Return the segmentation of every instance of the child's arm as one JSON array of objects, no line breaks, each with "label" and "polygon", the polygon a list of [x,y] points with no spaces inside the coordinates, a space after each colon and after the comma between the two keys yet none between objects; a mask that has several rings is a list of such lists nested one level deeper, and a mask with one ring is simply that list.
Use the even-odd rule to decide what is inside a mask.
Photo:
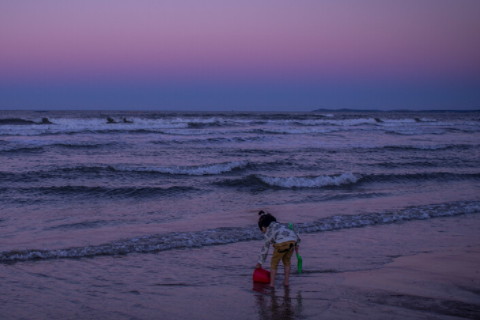
[{"label": "child's arm", "polygon": [[269,249],[271,244],[275,243],[274,238],[275,238],[274,231],[273,229],[269,228],[268,227],[265,233],[265,237],[264,244],[261,250],[261,251],[257,265],[257,267],[261,267],[262,264],[264,264],[268,255]]},{"label": "child's arm", "polygon": [[268,255],[269,250],[270,246],[270,242],[267,238],[263,246],[262,247],[259,257],[258,262],[256,268],[261,267],[262,264],[264,264]]}]

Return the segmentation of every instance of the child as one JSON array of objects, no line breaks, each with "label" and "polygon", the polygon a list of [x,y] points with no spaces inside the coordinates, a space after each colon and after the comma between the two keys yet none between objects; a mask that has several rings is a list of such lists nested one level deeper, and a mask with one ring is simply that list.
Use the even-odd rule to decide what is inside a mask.
[{"label": "child", "polygon": [[300,243],[300,239],[297,233],[284,225],[276,222],[276,218],[270,214],[260,210],[259,215],[260,215],[258,223],[259,228],[265,235],[265,242],[262,248],[256,268],[260,268],[265,262],[269,249],[271,243],[274,248],[274,250],[271,261],[271,271],[270,286],[274,287],[275,278],[280,260],[283,262],[285,275],[284,280],[284,285],[288,287],[289,283],[290,267],[291,259],[294,249],[298,252],[298,244]]}]

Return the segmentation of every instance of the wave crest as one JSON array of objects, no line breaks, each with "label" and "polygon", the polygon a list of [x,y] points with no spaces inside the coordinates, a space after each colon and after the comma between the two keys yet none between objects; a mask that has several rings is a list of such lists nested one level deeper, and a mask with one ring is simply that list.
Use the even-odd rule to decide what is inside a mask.
[{"label": "wave crest", "polygon": [[254,174],[238,179],[227,179],[217,182],[218,185],[232,187],[245,187],[265,189],[270,188],[298,189],[319,188],[350,186],[363,183],[395,183],[403,181],[418,181],[439,180],[443,181],[469,179],[480,179],[480,172],[464,173],[437,172],[421,172],[417,173],[393,174],[361,174],[345,173],[338,175],[308,176],[304,177],[276,177]]},{"label": "wave crest", "polygon": [[227,186],[248,187],[263,186],[263,187],[292,189],[299,188],[313,188],[332,187],[353,184],[359,181],[362,178],[351,173],[345,173],[338,175],[307,176],[301,177],[277,177],[253,174],[243,178],[237,179],[229,179],[218,182],[216,184]]},{"label": "wave crest", "polygon": [[234,162],[217,163],[205,165],[193,166],[181,166],[159,167],[152,166],[148,167],[129,167],[117,166],[113,169],[120,171],[139,172],[149,172],[165,174],[178,175],[190,175],[194,176],[211,175],[218,175],[238,169],[246,168],[250,163],[246,161],[232,161]]},{"label": "wave crest", "polygon": [[345,173],[340,175],[328,175],[312,177],[274,177],[261,175],[257,175],[259,179],[268,185],[276,187],[287,188],[289,189],[294,188],[318,188],[332,186],[338,186],[352,184],[356,183],[360,178],[351,173]]}]

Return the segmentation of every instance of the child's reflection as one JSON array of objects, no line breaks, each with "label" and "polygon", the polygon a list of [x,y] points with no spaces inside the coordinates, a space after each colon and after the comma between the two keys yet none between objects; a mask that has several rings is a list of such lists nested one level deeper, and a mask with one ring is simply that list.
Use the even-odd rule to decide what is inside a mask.
[{"label": "child's reflection", "polygon": [[280,295],[280,290],[276,290],[268,287],[268,285],[259,283],[254,283],[254,287],[253,290],[257,292],[256,297],[256,301],[258,309],[259,320],[292,320],[301,318],[302,308],[302,296],[300,290],[296,295],[296,296],[293,300],[290,296],[290,289],[287,285],[282,291]]}]

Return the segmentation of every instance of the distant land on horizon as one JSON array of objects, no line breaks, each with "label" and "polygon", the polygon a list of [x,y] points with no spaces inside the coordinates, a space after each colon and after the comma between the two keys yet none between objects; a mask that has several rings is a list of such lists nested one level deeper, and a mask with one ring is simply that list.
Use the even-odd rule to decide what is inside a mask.
[{"label": "distant land on horizon", "polygon": [[365,109],[343,108],[321,108],[313,110],[312,112],[410,112],[429,113],[456,112],[461,113],[476,112],[480,112],[480,107],[475,107],[471,109],[394,109],[390,110],[378,109]]}]

